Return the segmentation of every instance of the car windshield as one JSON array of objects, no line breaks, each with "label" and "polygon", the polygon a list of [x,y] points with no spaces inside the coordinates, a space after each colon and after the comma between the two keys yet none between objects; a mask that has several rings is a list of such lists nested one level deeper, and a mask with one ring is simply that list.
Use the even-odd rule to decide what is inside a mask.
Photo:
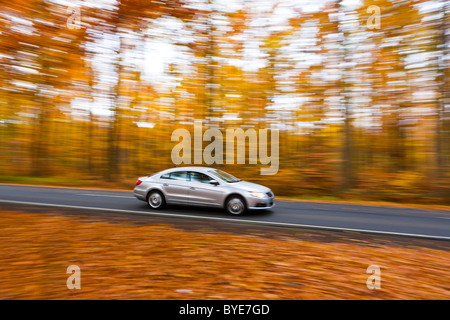
[{"label": "car windshield", "polygon": [[220,170],[213,170],[209,172],[212,172],[218,177],[224,181],[230,183],[241,181],[241,180],[231,175],[230,174]]}]

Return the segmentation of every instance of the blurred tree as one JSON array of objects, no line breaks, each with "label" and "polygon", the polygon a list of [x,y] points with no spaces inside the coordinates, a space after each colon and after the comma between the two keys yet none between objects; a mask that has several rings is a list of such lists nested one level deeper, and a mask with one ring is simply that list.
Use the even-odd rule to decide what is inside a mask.
[{"label": "blurred tree", "polygon": [[[120,180],[170,167],[171,135],[174,128],[183,127],[192,131],[193,119],[203,120],[204,127],[257,129],[271,127],[280,129],[280,172],[269,184],[278,193],[296,195],[306,194],[352,196],[382,199],[448,201],[450,153],[449,76],[449,5],[447,1],[415,0],[371,0],[360,3],[337,0],[328,0],[314,8],[303,8],[297,4],[282,0],[237,2],[232,4],[219,0],[185,1],[177,0],[157,1],[121,0],[116,2],[87,0],[73,2],[80,7],[80,28],[68,28],[70,14],[64,4],[55,0],[0,1],[0,175],[23,175]],[[259,181],[258,166],[251,165],[235,166],[222,164],[225,169]],[[370,16],[366,8],[376,4],[381,10],[381,28],[368,29],[367,20]],[[160,71],[149,70],[157,64]]]},{"label": "blurred tree", "polygon": [[439,23],[438,41],[440,51],[438,68],[440,85],[439,86],[439,103],[438,118],[436,138],[437,172],[437,177],[449,168],[450,162],[450,113],[448,110],[450,107],[450,67],[449,62],[450,58],[449,51],[450,42],[449,21],[449,14],[450,9],[448,1],[443,0],[441,10],[442,14]]}]

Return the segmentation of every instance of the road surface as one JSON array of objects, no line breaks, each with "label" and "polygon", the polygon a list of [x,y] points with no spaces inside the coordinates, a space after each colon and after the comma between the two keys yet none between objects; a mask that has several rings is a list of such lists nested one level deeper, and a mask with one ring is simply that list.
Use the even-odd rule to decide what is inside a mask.
[{"label": "road surface", "polygon": [[67,208],[76,208],[128,214],[141,214],[148,215],[150,220],[153,215],[191,219],[205,219],[213,221],[221,221],[241,223],[304,228],[315,228],[323,230],[333,230],[352,231],[436,239],[450,240],[450,211],[425,209],[372,206],[366,205],[356,205],[276,200],[276,205],[273,209],[265,211],[255,211],[243,216],[232,216],[219,209],[177,206],[170,206],[164,210],[158,211],[151,210],[146,203],[138,200],[134,197],[132,192],[50,187],[25,186],[4,184],[0,184],[0,203],[19,204]]}]

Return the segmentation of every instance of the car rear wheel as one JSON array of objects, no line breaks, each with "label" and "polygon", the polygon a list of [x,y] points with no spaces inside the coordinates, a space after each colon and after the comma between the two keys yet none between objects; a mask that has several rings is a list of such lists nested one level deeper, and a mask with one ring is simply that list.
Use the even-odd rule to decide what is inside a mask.
[{"label": "car rear wheel", "polygon": [[227,212],[234,215],[239,215],[244,214],[246,210],[246,206],[245,202],[242,197],[236,196],[232,196],[227,199],[227,201],[225,207]]},{"label": "car rear wheel", "polygon": [[149,194],[148,199],[148,203],[151,208],[156,210],[161,209],[165,206],[165,199],[162,193],[158,191],[151,191]]}]

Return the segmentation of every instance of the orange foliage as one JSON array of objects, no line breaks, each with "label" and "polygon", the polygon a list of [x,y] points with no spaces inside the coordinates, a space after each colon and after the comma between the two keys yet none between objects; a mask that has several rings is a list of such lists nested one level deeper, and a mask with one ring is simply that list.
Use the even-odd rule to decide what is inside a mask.
[{"label": "orange foliage", "polygon": [[[105,219],[82,218],[43,214],[34,214],[2,211],[0,222],[3,240],[0,243],[0,299],[450,299],[450,287],[447,279],[450,266],[450,255],[447,248],[434,249],[404,245],[412,241],[404,241],[402,245],[396,244],[378,245],[376,239],[366,240],[352,240],[350,235],[345,236],[346,240],[330,242],[325,241],[303,240],[301,235],[270,238],[262,234],[240,235],[221,232],[213,234],[208,230],[182,231],[169,225],[147,223],[143,225],[124,222],[112,222]],[[369,265],[381,266],[381,290],[369,290],[366,285],[369,275],[365,272]],[[68,265],[78,265],[81,270],[81,289],[68,290],[66,286]]]}]

